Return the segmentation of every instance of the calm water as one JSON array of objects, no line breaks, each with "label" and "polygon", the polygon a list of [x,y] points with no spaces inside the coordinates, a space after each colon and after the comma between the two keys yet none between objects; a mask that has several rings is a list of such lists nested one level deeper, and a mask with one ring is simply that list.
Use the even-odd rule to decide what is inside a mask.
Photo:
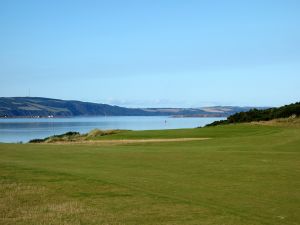
[{"label": "calm water", "polygon": [[95,128],[102,129],[118,129],[141,130],[146,130],[188,128],[193,128],[205,125],[214,121],[224,119],[222,118],[174,118],[162,116],[145,117],[143,116],[119,116],[117,117],[84,117],[62,118],[28,118],[0,119],[0,142],[26,142],[32,139],[38,138],[42,138],[56,134],[61,134],[70,131],[76,131],[81,133],[85,133]]}]

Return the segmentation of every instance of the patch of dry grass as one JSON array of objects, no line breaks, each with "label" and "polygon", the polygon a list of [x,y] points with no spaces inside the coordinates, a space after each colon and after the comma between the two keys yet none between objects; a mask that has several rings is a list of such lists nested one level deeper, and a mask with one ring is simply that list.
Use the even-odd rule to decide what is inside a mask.
[{"label": "patch of dry grass", "polygon": [[195,141],[199,141],[211,139],[212,138],[174,138],[172,139],[133,139],[113,140],[87,140],[81,139],[83,140],[78,140],[70,142],[58,142],[60,141],[52,142],[52,143],[61,145],[62,144],[77,144],[100,145],[108,145],[106,146],[113,145],[120,145],[129,144],[148,143],[154,143],[173,142],[182,142]]},{"label": "patch of dry grass", "polygon": [[251,122],[251,124],[257,124],[264,125],[275,126],[292,127],[300,127],[300,118],[295,116],[290,116],[292,117],[285,118],[281,118],[268,121]]},{"label": "patch of dry grass", "polygon": [[33,224],[46,225],[54,225],[52,224],[67,225],[94,224],[118,224],[109,222],[109,221],[113,221],[113,216],[106,213],[98,208],[97,210],[87,206],[83,203],[77,200],[65,198],[64,196],[53,195],[52,191],[44,187],[25,184],[23,183],[10,183],[0,182],[0,224],[7,225],[24,224],[29,225]]},{"label": "patch of dry grass", "polygon": [[121,132],[121,130],[106,130],[95,129],[91,130],[89,133],[88,132],[86,136],[87,138],[96,137],[108,135],[116,134]]}]

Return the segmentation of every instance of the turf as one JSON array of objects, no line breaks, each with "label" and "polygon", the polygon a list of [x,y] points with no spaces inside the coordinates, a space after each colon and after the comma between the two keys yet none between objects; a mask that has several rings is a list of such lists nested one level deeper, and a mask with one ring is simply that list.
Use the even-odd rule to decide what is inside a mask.
[{"label": "turf", "polygon": [[263,224],[276,225],[295,225],[300,223],[300,128],[244,124],[205,128],[162,131],[126,131],[113,135],[100,137],[103,139],[189,138],[194,137],[208,137],[212,139],[199,141],[158,143],[140,143],[108,146],[94,145],[18,144],[0,144],[0,224],[127,224],[132,225],[153,224],[242,225],[259,225]]}]

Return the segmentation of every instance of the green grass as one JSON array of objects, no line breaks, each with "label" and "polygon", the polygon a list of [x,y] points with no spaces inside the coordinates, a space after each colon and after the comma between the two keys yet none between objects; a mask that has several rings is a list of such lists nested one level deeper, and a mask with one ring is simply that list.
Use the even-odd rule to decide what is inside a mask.
[{"label": "green grass", "polygon": [[164,138],[166,139],[171,138],[192,138],[203,137],[216,138],[214,137],[223,138],[235,136],[236,137],[246,136],[263,133],[263,134],[276,132],[276,131],[281,129],[278,127],[274,127],[271,129],[265,126],[258,126],[252,125],[250,130],[248,129],[249,125],[247,124],[240,124],[238,125],[227,125],[225,131],[223,126],[201,128],[203,129],[186,129],[164,130],[153,130],[139,131],[121,130],[119,133],[110,135],[93,137],[91,140],[109,140],[132,139],[149,139],[153,138],[154,139],[159,138],[157,139]]},{"label": "green grass", "polygon": [[127,131],[107,136],[97,137],[97,139],[133,139],[199,137],[212,137],[208,140],[183,142],[133,144],[105,146],[97,145],[19,144],[0,144],[0,224],[127,224],[131,225],[154,224],[179,225],[183,224],[208,225],[300,225],[300,128],[242,124],[205,128],[162,131]]}]

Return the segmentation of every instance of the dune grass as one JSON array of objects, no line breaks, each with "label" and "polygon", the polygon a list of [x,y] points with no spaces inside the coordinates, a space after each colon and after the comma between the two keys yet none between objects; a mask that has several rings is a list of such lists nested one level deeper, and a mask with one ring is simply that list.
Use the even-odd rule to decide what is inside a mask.
[{"label": "dune grass", "polygon": [[159,131],[125,131],[115,134],[92,138],[104,140],[162,138],[177,138],[208,137],[212,139],[199,141],[154,143],[134,143],[114,146],[84,145],[20,144],[0,144],[0,224],[127,224],[131,225],[154,224],[175,225],[183,224],[226,225],[295,225],[300,223],[300,129],[296,126],[266,126],[254,124],[242,124],[206,128]]}]

